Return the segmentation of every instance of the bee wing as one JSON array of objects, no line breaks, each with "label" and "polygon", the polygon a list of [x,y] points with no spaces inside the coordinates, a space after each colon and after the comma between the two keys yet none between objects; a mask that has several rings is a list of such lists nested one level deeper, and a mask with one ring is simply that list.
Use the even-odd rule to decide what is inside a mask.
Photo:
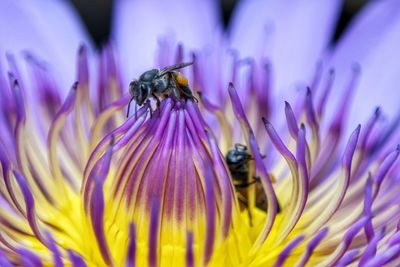
[{"label": "bee wing", "polygon": [[160,77],[164,75],[169,72],[179,69],[189,66],[193,64],[193,62],[185,62],[187,63],[182,63],[166,67],[160,70],[159,75],[158,73],[158,77]]}]

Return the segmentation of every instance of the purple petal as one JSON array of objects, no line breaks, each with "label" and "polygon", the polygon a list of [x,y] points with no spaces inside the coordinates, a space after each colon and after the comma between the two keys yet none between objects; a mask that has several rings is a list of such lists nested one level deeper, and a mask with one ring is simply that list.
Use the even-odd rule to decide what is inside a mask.
[{"label": "purple petal", "polygon": [[37,256],[32,252],[26,249],[22,248],[18,249],[18,251],[20,256],[20,260],[24,267],[43,267],[43,265],[39,257]]},{"label": "purple petal", "polygon": [[[300,218],[305,206],[307,200],[308,194],[308,180],[309,180],[306,163],[305,154],[306,149],[305,130],[304,125],[302,124],[298,133],[296,149],[296,161],[293,163],[291,163],[287,160],[292,172],[292,182],[297,191],[295,196],[293,196],[289,204],[292,208],[291,210],[291,214],[284,214],[283,220],[285,223],[281,225],[282,229],[275,242],[279,243],[280,242],[289,235],[289,234],[294,228]],[[298,168],[294,171],[292,166],[297,166]]]},{"label": "purple petal", "polygon": [[328,228],[323,228],[311,239],[307,245],[305,250],[302,255],[299,261],[296,265],[297,266],[303,266],[307,263],[313,252],[318,245],[322,240],[328,233]]},{"label": "purple petal", "polygon": [[353,157],[357,144],[361,128],[361,125],[358,125],[358,126],[353,132],[349,139],[347,144],[345,150],[342,160],[342,164],[345,169],[348,170],[349,175],[350,174],[352,159],[353,161]]},{"label": "purple petal", "polygon": [[63,261],[62,261],[60,252],[52,236],[49,232],[45,233],[45,234],[48,244],[48,248],[52,251],[53,257],[53,263],[55,267],[62,267],[64,266]]},{"label": "purple petal", "polygon": [[[120,52],[125,72],[125,79],[130,79],[135,77],[139,74],[155,65],[155,59],[154,55],[156,54],[160,37],[167,36],[173,39],[172,41],[183,42],[186,47],[191,48],[202,49],[206,44],[210,44],[214,33],[218,32],[218,22],[217,2],[210,0],[200,1],[192,0],[184,1],[174,0],[170,1],[148,0],[117,0],[115,6],[113,32],[113,37]],[[175,51],[169,51],[170,54]]]},{"label": "purple petal", "polygon": [[293,111],[290,105],[286,100],[285,102],[285,111],[286,119],[290,135],[291,135],[293,139],[297,139],[299,129],[297,121]]},{"label": "purple petal", "polygon": [[[346,266],[347,262],[351,262],[353,259],[354,255],[350,254],[348,259],[346,256],[343,256],[347,251],[350,245],[355,237],[358,233],[364,226],[366,222],[371,218],[367,217],[362,217],[362,218],[355,222],[346,232],[343,238],[343,240],[341,244],[337,247],[335,252],[333,253],[334,257],[321,264],[324,266],[337,266],[338,263],[340,263],[340,266]],[[350,253],[346,254],[347,255]]]},{"label": "purple petal", "polygon": [[2,145],[0,145],[0,160],[2,169],[3,181],[4,179],[5,188],[9,194],[13,204],[14,204],[17,210],[22,214],[24,213],[22,205],[19,203],[17,195],[14,192],[12,184],[12,180],[10,176],[10,173],[11,163],[5,149],[4,149]]},{"label": "purple petal", "polygon": [[92,224],[93,229],[99,249],[103,258],[104,262],[108,265],[112,265],[112,260],[108,246],[104,230],[104,211],[105,207],[102,184],[97,180],[93,189],[90,201],[90,213]]},{"label": "purple petal", "polygon": [[346,192],[350,183],[351,175],[351,165],[358,140],[360,132],[361,126],[359,125],[353,132],[348,141],[342,158],[342,168],[345,174],[340,177],[337,182],[338,187],[335,189],[336,194],[332,196],[332,198],[330,202],[323,211],[321,211],[320,217],[325,218],[321,221],[311,221],[309,227],[310,231],[315,231],[322,226],[333,216],[336,211],[340,206],[346,194]]},{"label": "purple petal", "polygon": [[384,250],[379,254],[377,255],[365,264],[364,267],[378,267],[383,266],[387,263],[396,258],[398,258],[398,256],[400,252],[400,245],[396,245],[391,247],[386,250]]},{"label": "purple petal", "polygon": [[353,250],[348,252],[347,252],[340,260],[336,265],[336,267],[343,267],[347,266],[354,260],[357,255],[359,251],[357,250]]},{"label": "purple petal", "polygon": [[250,147],[254,157],[255,163],[256,171],[260,176],[263,189],[267,197],[267,201],[268,205],[267,210],[269,211],[268,216],[265,222],[263,230],[260,232],[258,237],[253,248],[259,246],[268,236],[271,230],[274,223],[277,212],[278,206],[278,201],[273,187],[271,182],[271,178],[267,171],[266,167],[263,162],[255,137],[252,133],[250,136]]},{"label": "purple petal", "polygon": [[310,88],[307,88],[306,100],[305,107],[307,121],[309,125],[313,128],[313,132],[315,128],[317,131],[319,127],[317,120],[316,113],[315,115],[315,110],[313,105],[313,101],[311,90]]},{"label": "purple petal", "polygon": [[193,267],[194,265],[194,259],[193,242],[193,235],[192,233],[188,233],[187,235],[187,239],[186,256],[186,266],[189,267]]},{"label": "purple petal", "polygon": [[322,240],[328,233],[329,232],[328,228],[323,228],[313,237],[307,245],[307,250],[310,250],[312,252],[318,245]]},{"label": "purple petal", "polygon": [[391,247],[392,246],[396,244],[399,244],[400,242],[400,232],[396,232],[396,233],[392,235],[388,241],[388,243]]},{"label": "purple petal", "polygon": [[113,103],[120,99],[127,90],[126,89],[127,84],[123,85],[122,83],[120,74],[122,70],[117,63],[117,61],[113,45],[107,44],[100,53],[98,57],[97,72],[98,82],[97,89],[94,93],[99,110],[103,110]]},{"label": "purple petal", "polygon": [[[372,207],[373,201],[372,190],[373,182],[371,177],[368,177],[364,191],[364,216],[372,216]],[[365,227],[365,233],[368,241],[370,241],[373,237],[375,232],[372,223],[372,217],[370,220],[366,222]]]},{"label": "purple petal", "polygon": [[332,69],[330,69],[328,76],[327,82],[325,84],[322,90],[322,92],[320,100],[318,103],[317,108],[317,113],[319,117],[323,117],[322,116],[324,112],[326,101],[327,101],[333,87],[333,85],[335,78],[335,71]]},{"label": "purple petal", "polygon": [[301,175],[301,180],[300,184],[303,184],[299,187],[301,187],[301,191],[306,195],[305,198],[308,194],[308,184],[309,176],[306,164],[306,147],[307,143],[306,142],[305,131],[305,127],[302,123],[300,130],[299,129],[297,140],[296,157],[298,164],[299,168],[299,172]]},{"label": "purple petal", "polygon": [[20,55],[25,51],[29,51],[39,58],[49,63],[50,69],[60,83],[62,89],[67,90],[69,85],[74,80],[75,74],[74,68],[76,51],[81,43],[85,43],[92,46],[89,36],[85,30],[82,23],[69,2],[60,0],[54,1],[49,0],[41,1],[35,4],[18,1],[12,1],[8,0],[0,2],[0,24],[8,27],[0,27],[0,53],[3,54],[7,51]]},{"label": "purple petal", "polygon": [[239,121],[244,123],[247,128],[251,131],[252,131],[248,120],[239,97],[233,83],[230,83],[228,89],[229,94],[232,104],[235,115]]},{"label": "purple petal", "polygon": [[400,146],[397,146],[396,150],[395,150],[386,156],[382,162],[380,163],[379,168],[374,176],[374,181],[377,185],[377,189],[378,191],[380,187],[384,178],[385,178],[391,168],[396,161],[399,156],[400,152]]},{"label": "purple petal", "polygon": [[66,113],[70,113],[73,109],[76,97],[76,93],[78,84],[76,81],[71,88],[67,97],[60,109],[55,116],[53,120],[54,121],[58,119],[60,117],[66,114]]},{"label": "purple petal", "polygon": [[[359,70],[358,66],[354,66],[352,74],[348,82],[347,87],[347,94],[341,95],[341,103],[332,114],[333,118],[328,129],[328,133],[322,141],[321,144],[322,146],[321,151],[324,151],[324,153],[320,153],[317,159],[316,163],[313,164],[313,168],[312,173],[314,174],[312,178],[311,189],[318,185],[324,174],[325,174],[326,168],[330,166],[338,147],[340,147],[339,142],[342,136],[343,125],[346,121],[350,99],[359,75]],[[318,110],[320,116],[323,111],[323,109]],[[330,85],[326,85],[329,91]],[[321,100],[320,104],[325,100]],[[328,84],[331,82],[328,80]]]},{"label": "purple petal", "polygon": [[89,80],[88,58],[88,54],[87,47],[85,46],[81,46],[79,49],[78,61],[77,68],[77,80],[79,84],[83,84],[85,86],[88,84]]},{"label": "purple petal", "polygon": [[112,153],[112,149],[113,141],[111,141],[110,145],[107,150],[103,157],[99,162],[101,163],[98,173],[92,174],[95,176],[94,181],[94,185],[93,189],[91,193],[89,205],[90,207],[90,216],[92,224],[93,229],[98,246],[104,261],[108,265],[112,265],[113,260],[110,252],[106,238],[104,227],[104,220],[105,204],[103,192],[103,185],[108,173],[111,161]]},{"label": "purple petal", "polygon": [[292,251],[294,249],[304,240],[304,236],[299,236],[288,244],[283,250],[278,257],[277,261],[276,262],[273,266],[274,267],[279,267],[283,266],[284,263]]},{"label": "purple petal", "polygon": [[240,2],[232,17],[233,22],[230,29],[232,34],[231,45],[240,51],[242,57],[252,56],[257,58],[266,57],[271,60],[274,76],[274,87],[280,92],[288,92],[289,88],[299,81],[308,82],[311,78],[317,62],[327,46],[335,27],[342,1],[336,0],[309,1],[305,0],[286,1],[274,0],[248,0]]},{"label": "purple petal", "polygon": [[344,236],[343,241],[343,242],[346,247],[350,246],[351,243],[354,238],[360,230],[364,227],[366,222],[371,218],[369,217],[362,217],[362,218],[355,222],[347,231]]},{"label": "purple petal", "polygon": [[206,219],[207,217],[206,227],[207,227],[205,240],[204,243],[204,266],[208,263],[211,258],[213,254],[214,245],[216,233],[215,234],[216,228],[216,211],[214,202],[215,202],[213,186],[212,187],[214,177],[211,166],[211,163],[209,162],[209,166],[203,166],[205,169],[205,177],[206,183],[205,187],[206,205],[206,214],[207,212]]},{"label": "purple petal", "polygon": [[159,239],[160,233],[161,224],[160,211],[160,201],[159,197],[155,196],[154,195],[152,203],[150,219],[149,234],[149,242],[148,247],[149,252],[148,255],[148,260],[149,266],[158,266],[159,259],[158,254]]},{"label": "purple petal", "polygon": [[267,119],[263,118],[263,121],[267,132],[272,142],[281,155],[284,157],[288,164],[292,169],[292,170],[296,170],[297,168],[297,162],[295,157],[294,156],[286,146],[272,125]]},{"label": "purple petal", "polygon": [[212,163],[213,167],[217,170],[217,177],[220,177],[221,185],[221,191],[222,203],[224,203],[223,211],[220,211],[222,216],[222,222],[221,220],[222,228],[222,233],[224,237],[228,236],[231,225],[232,217],[232,203],[230,200],[235,197],[232,193],[232,191],[229,174],[221,170],[225,170],[224,163],[222,160],[221,152],[219,150],[217,142],[211,134],[207,132],[209,142],[212,154]]},{"label": "purple petal", "polygon": [[[361,66],[362,72],[354,99],[355,104],[351,106],[350,115],[350,121],[352,124],[361,122],[367,118],[373,108],[377,106],[383,106],[383,113],[388,113],[392,119],[399,110],[397,98],[399,95],[398,86],[400,79],[398,72],[400,68],[400,62],[398,59],[400,55],[400,50],[398,49],[400,45],[400,6],[397,0],[388,0],[386,1],[371,1],[361,13],[356,18],[342,38],[334,51],[330,60],[330,65],[335,69],[336,73],[335,84],[333,90],[336,94],[331,96],[337,101],[337,96],[343,91],[346,78],[352,65],[357,62]],[[337,108],[336,101],[332,101],[328,111],[332,112]]]},{"label": "purple petal", "polygon": [[26,217],[31,228],[33,233],[35,234],[38,240],[44,244],[46,243],[46,241],[41,232],[39,227],[35,209],[35,203],[33,195],[31,191],[30,190],[28,183],[26,181],[24,176],[19,172],[15,170],[14,169],[13,173],[20,188],[25,202],[26,212]]},{"label": "purple petal", "polygon": [[379,107],[377,107],[374,112],[372,116],[368,121],[365,127],[365,131],[362,134],[360,138],[360,148],[364,150],[368,148],[367,145],[367,143],[369,147],[370,145],[368,142],[372,132],[378,121],[381,116],[381,108]]},{"label": "purple petal", "polygon": [[[53,78],[50,72],[47,70],[45,65],[36,57],[32,54],[28,52],[26,56],[27,68],[32,78],[32,82],[26,85],[33,89],[29,89],[31,95],[35,95],[35,99],[26,99],[35,103],[35,105],[40,105],[45,108],[45,109],[51,117],[57,112],[61,104],[61,97],[62,93]],[[39,100],[39,103],[35,102],[35,100]]]},{"label": "purple petal", "polygon": [[136,234],[135,225],[133,224],[131,224],[129,228],[129,243],[128,247],[126,263],[126,267],[134,267],[136,266],[135,262],[136,258]]},{"label": "purple petal", "polygon": [[383,228],[382,230],[369,241],[368,245],[365,249],[362,256],[361,257],[359,262],[360,266],[363,266],[367,261],[375,256],[377,249],[378,242],[384,237],[385,231]]},{"label": "purple petal", "polygon": [[7,267],[13,267],[13,266],[9,260],[8,260],[6,256],[5,257],[1,251],[0,252],[0,266]]},{"label": "purple petal", "polygon": [[68,250],[68,252],[69,258],[72,264],[72,267],[85,267],[87,266],[84,260],[77,254],[73,251],[72,250]]},{"label": "purple petal", "polygon": [[307,90],[304,107],[306,116],[307,123],[311,128],[312,133],[312,137],[310,141],[312,150],[311,151],[311,155],[314,159],[318,156],[321,144],[321,139],[319,131],[319,124],[317,118],[317,117],[313,103],[312,93],[310,88],[307,88]]},{"label": "purple petal", "polygon": [[[357,64],[353,64],[351,70],[347,71],[346,82],[342,87],[343,94],[338,97],[339,101],[333,110],[328,108],[332,106],[328,105],[326,118],[328,121],[332,120],[330,127],[331,129],[335,129],[339,134],[342,130],[349,118],[349,111],[352,106],[352,101],[357,87],[359,82],[361,71],[361,67]],[[336,96],[339,95],[336,90],[334,95],[329,99],[329,103],[333,102],[331,99]],[[348,135],[347,131],[345,134]],[[335,87],[331,89],[336,89]]]},{"label": "purple petal", "polygon": [[10,75],[10,81],[12,84],[12,91],[13,95],[17,110],[17,122],[19,123],[24,122],[26,117],[24,101],[23,95],[21,89],[19,82]]}]

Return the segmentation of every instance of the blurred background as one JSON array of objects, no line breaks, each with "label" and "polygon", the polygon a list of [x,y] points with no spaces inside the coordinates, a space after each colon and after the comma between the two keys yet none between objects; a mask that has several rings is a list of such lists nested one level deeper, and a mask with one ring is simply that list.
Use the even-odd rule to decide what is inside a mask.
[{"label": "blurred background", "polygon": [[[71,0],[75,6],[86,24],[89,31],[92,35],[97,44],[101,44],[107,41],[110,30],[110,25],[112,10],[112,4],[113,0],[96,0],[95,4],[94,6],[94,1]],[[345,27],[352,17],[368,0],[344,0],[344,3],[337,30],[333,41],[337,39]],[[237,1],[238,0],[219,0],[221,8],[221,11],[225,24],[229,22],[230,15]]]}]

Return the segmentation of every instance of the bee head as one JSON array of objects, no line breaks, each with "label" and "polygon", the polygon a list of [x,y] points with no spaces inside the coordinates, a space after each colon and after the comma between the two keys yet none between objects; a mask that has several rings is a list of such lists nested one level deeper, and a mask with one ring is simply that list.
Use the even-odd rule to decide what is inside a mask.
[{"label": "bee head", "polygon": [[130,93],[137,104],[140,106],[144,103],[146,99],[148,99],[150,92],[151,91],[148,84],[135,80],[130,83],[129,88]]},{"label": "bee head", "polygon": [[251,157],[247,150],[246,146],[238,144],[236,144],[234,148],[228,151],[226,158],[228,165],[238,165],[247,163]]}]

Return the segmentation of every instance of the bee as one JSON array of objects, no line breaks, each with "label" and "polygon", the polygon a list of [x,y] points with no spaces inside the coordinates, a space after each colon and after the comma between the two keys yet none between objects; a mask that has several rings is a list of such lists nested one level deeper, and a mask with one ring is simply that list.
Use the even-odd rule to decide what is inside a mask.
[{"label": "bee", "polygon": [[137,105],[142,106],[144,102],[149,100],[151,96],[156,100],[158,112],[160,107],[160,97],[163,98],[172,96],[176,99],[189,99],[197,101],[197,99],[193,96],[192,92],[188,86],[188,79],[175,70],[177,70],[192,65],[192,61],[187,63],[182,63],[166,67],[162,69],[152,69],[141,74],[138,80],[133,80],[129,85],[129,91],[132,97],[129,103],[127,113],[127,117],[129,116],[130,104],[134,99]]},{"label": "bee", "polygon": [[[254,160],[250,153],[248,151],[246,146],[241,144],[235,144],[233,148],[228,151],[225,158],[233,181],[233,184],[238,194],[238,198],[239,202],[243,204],[247,209],[248,205],[247,197],[246,199],[245,194],[248,192],[243,192],[243,190],[254,184],[256,185],[256,206],[262,210],[267,211],[267,202],[265,194],[262,189],[261,182],[259,177],[253,177],[250,182],[248,178],[249,174],[249,165],[251,160]],[[278,202],[277,207],[278,214],[281,210],[279,203]],[[250,224],[251,222],[251,215],[249,211]]]}]

